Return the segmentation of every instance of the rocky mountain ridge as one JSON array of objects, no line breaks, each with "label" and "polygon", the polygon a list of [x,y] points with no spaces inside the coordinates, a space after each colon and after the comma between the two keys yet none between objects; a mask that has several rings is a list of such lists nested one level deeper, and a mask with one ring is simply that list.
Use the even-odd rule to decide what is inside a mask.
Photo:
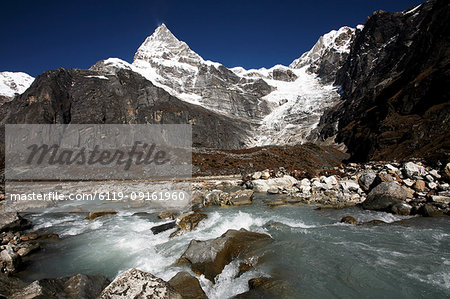
[{"label": "rocky mountain ridge", "polygon": [[450,84],[450,27],[448,23],[450,16],[450,7],[447,1],[433,0],[403,12],[391,13],[377,10],[368,20],[363,30],[357,34],[351,48],[350,54],[341,69],[337,72],[336,83],[342,87],[343,101],[325,113],[321,120],[322,136],[333,136],[337,133],[337,141],[346,144],[353,159],[361,161],[372,159],[406,159],[413,156],[424,157],[445,162],[449,160],[450,141]]}]

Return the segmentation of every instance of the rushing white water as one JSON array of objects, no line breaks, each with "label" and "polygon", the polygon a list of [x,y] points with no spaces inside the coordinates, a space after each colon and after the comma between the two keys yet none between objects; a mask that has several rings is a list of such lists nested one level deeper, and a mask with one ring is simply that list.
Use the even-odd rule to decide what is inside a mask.
[{"label": "rushing white water", "polygon": [[267,258],[263,265],[238,276],[239,261],[232,261],[217,278],[214,284],[202,276],[195,275],[209,298],[228,298],[248,290],[248,280],[256,277],[269,276],[287,281],[298,294],[307,297],[421,297],[436,298],[449,296],[450,258],[450,226],[447,218],[428,219],[422,218],[409,219],[409,224],[396,224],[377,226],[355,226],[338,223],[342,216],[353,215],[359,222],[376,219],[392,222],[405,218],[385,213],[366,211],[356,209],[316,211],[310,206],[269,208],[263,205],[258,195],[253,206],[230,208],[209,208],[204,211],[209,215],[196,230],[171,239],[169,236],[173,229],[154,236],[149,228],[165,222],[154,214],[134,216],[132,211],[121,212],[117,215],[101,217],[93,221],[84,220],[85,214],[46,214],[29,216],[39,231],[57,233],[63,238],[60,242],[49,242],[44,250],[32,256],[28,268],[21,275],[24,279],[31,280],[47,277],[69,276],[77,273],[100,274],[113,278],[122,271],[134,267],[147,271],[167,280],[180,271],[192,271],[188,268],[174,265],[192,239],[203,240],[216,238],[230,229],[245,229],[268,234],[275,240],[267,249]]}]

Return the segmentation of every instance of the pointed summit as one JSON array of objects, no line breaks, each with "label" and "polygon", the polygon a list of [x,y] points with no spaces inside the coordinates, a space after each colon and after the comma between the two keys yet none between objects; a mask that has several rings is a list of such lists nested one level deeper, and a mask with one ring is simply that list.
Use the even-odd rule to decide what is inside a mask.
[{"label": "pointed summit", "polygon": [[180,58],[182,57],[189,60],[203,60],[200,56],[191,50],[187,44],[177,39],[167,27],[164,23],[157,27],[151,36],[147,37],[143,44],[139,47],[134,57],[134,62],[137,60],[143,60],[149,62],[154,58],[173,59]]}]

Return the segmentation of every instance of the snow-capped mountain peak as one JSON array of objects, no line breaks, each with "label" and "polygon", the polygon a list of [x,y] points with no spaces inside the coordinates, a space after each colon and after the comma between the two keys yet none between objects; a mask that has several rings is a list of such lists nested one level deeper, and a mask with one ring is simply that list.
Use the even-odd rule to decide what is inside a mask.
[{"label": "snow-capped mountain peak", "polygon": [[34,80],[34,78],[27,74],[22,72],[0,72],[0,96],[11,98],[18,94],[22,93],[31,85]]},{"label": "snow-capped mountain peak", "polygon": [[161,24],[154,32],[151,36],[147,37],[141,46],[140,46],[135,54],[133,61],[141,60],[146,61],[151,63],[153,59],[175,60],[179,62],[191,64],[196,64],[203,60],[198,54],[191,50],[186,43],[177,39],[165,24]]}]

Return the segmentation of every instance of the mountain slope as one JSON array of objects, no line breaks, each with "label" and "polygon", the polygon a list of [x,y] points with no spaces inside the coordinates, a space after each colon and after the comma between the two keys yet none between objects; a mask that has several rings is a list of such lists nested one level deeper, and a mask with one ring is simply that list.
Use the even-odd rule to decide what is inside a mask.
[{"label": "mountain slope", "polygon": [[337,140],[346,144],[354,160],[383,159],[404,159],[415,156],[428,157],[435,159],[447,160],[450,147],[450,66],[450,7],[447,0],[432,0],[412,9],[403,12],[393,13],[378,11],[368,20],[364,28],[356,37],[346,62],[338,72],[336,83],[342,86],[345,101],[327,111],[321,119],[322,136],[326,137],[338,133]]},{"label": "mountain slope", "polygon": [[85,70],[66,70],[62,68],[54,71],[48,71],[37,77],[35,81],[28,90],[13,101],[4,104],[0,112],[1,125],[8,123],[37,123],[50,124],[54,123],[129,124],[192,124],[193,132],[193,145],[197,147],[242,148],[245,144],[249,127],[248,123],[229,118],[196,105],[189,104],[172,96],[143,77],[135,72],[127,70],[119,70],[116,74],[104,76],[100,72]]},{"label": "mountain slope", "polygon": [[[303,64],[297,63],[295,68],[277,65],[269,69],[257,69],[246,70],[240,67],[229,69],[219,63],[204,60],[201,56],[191,50],[187,44],[177,39],[163,23],[151,36],[147,37],[136,53],[132,65],[115,57],[97,62],[91,69],[106,74],[114,74],[117,70],[126,69],[141,74],[155,85],[162,88],[172,95],[189,103],[198,105],[215,112],[237,120],[251,123],[250,137],[245,146],[257,146],[275,144],[295,144],[317,139],[316,128],[323,110],[336,102],[340,98],[335,87],[325,80],[325,74],[320,81],[316,73],[311,71],[313,62],[318,65],[328,65],[324,69],[334,64],[336,69],[339,67],[343,56],[348,54],[347,49],[355,31],[347,26],[320,38],[317,45],[309,52],[314,55],[314,61],[301,60]],[[334,75],[327,74],[327,81]]]}]

